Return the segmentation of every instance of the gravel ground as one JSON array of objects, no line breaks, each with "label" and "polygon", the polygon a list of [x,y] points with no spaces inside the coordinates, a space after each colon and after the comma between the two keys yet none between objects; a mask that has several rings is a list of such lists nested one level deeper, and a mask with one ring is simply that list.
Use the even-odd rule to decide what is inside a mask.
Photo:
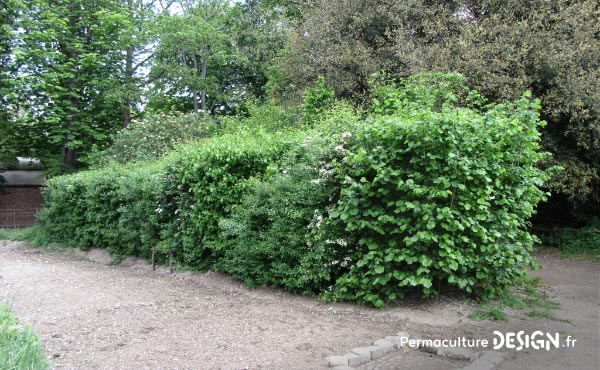
[{"label": "gravel ground", "polygon": [[[0,298],[11,302],[13,312],[38,333],[55,368],[101,369],[316,369],[326,367],[325,357],[345,353],[353,348],[369,345],[372,341],[402,331],[424,338],[451,338],[460,335],[476,338],[490,337],[493,330],[559,330],[578,335],[581,345],[574,349],[553,352],[527,351],[509,353],[501,369],[552,369],[557,368],[598,369],[598,284],[598,263],[561,260],[555,256],[541,256],[555,271],[548,279],[555,285],[554,298],[564,306],[557,314],[573,323],[558,322],[540,318],[523,320],[515,313],[508,323],[474,322],[466,318],[473,306],[461,299],[446,298],[415,302],[407,300],[400,305],[377,310],[352,304],[326,304],[313,297],[301,297],[270,289],[249,289],[239,282],[217,273],[176,272],[170,276],[163,268],[153,273],[145,261],[129,257],[116,266],[105,265],[110,259],[102,249],[84,253],[76,250],[40,251],[20,242],[0,241]],[[438,359],[407,350],[397,368],[440,368]],[[569,281],[584,281],[575,290]],[[565,367],[551,367],[557,363]]]}]

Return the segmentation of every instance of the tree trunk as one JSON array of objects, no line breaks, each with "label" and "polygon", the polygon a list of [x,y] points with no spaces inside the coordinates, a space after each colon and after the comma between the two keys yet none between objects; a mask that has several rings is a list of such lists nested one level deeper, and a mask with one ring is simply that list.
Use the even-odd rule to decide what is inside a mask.
[{"label": "tree trunk", "polygon": [[[197,87],[195,81],[192,87],[193,99],[193,105],[194,113],[196,113],[197,114],[199,109],[198,104],[198,100]],[[192,53],[193,68],[193,72],[194,76],[196,75],[198,67],[198,62],[195,53]]]},{"label": "tree trunk", "polygon": [[201,92],[201,101],[202,111],[206,113],[206,82],[207,66],[207,62],[206,57],[202,59],[202,66],[201,77],[203,80],[203,86],[204,86]]},{"label": "tree trunk", "polygon": [[74,169],[76,165],[76,155],[75,150],[67,146],[65,146],[63,150],[63,156],[62,163],[72,169]]},{"label": "tree trunk", "polygon": [[122,115],[122,127],[126,129],[131,121],[131,99],[129,90],[133,81],[133,72],[134,74],[133,65],[133,49],[129,48],[126,52],[125,80],[125,93],[123,110]]}]

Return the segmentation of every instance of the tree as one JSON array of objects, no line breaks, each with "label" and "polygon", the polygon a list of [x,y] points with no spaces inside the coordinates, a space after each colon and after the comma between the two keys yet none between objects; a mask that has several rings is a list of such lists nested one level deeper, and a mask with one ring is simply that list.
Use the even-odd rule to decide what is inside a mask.
[{"label": "tree", "polygon": [[8,139],[9,109],[15,96],[12,92],[12,76],[14,73],[14,65],[11,57],[14,46],[15,38],[13,34],[15,27],[15,21],[19,10],[23,5],[20,1],[10,0],[2,0],[0,3],[0,104],[2,108],[0,111],[0,161],[17,155],[16,149]]},{"label": "tree", "polygon": [[157,22],[161,13],[167,13],[176,0],[161,1],[153,0],[123,0],[123,5],[126,9],[127,15],[130,21],[128,30],[123,30],[125,44],[124,69],[119,92],[122,97],[122,127],[127,128],[134,114],[139,113],[138,108],[144,97],[144,91],[148,84],[152,82],[149,78],[149,73],[151,62],[155,58],[154,45],[158,33]]},{"label": "tree", "polygon": [[28,97],[12,107],[11,127],[14,132],[24,131],[37,141],[28,150],[44,154],[58,156],[61,164],[69,168],[75,168],[78,163],[85,160],[88,152],[95,145],[105,140],[118,124],[120,112],[115,107],[121,105],[116,91],[120,83],[118,77],[121,73],[125,35],[122,31],[130,28],[126,10],[118,0],[104,0],[92,2],[81,0],[71,1],[35,0],[27,3],[27,7],[17,19],[16,26],[19,30],[13,55],[17,70],[13,90],[21,97]]},{"label": "tree", "polygon": [[194,113],[213,111],[222,102],[221,98],[222,86],[228,76],[227,72],[219,71],[223,66],[234,65],[237,57],[233,52],[233,41],[226,28],[226,23],[231,15],[231,8],[226,2],[219,0],[204,0],[188,6],[185,2],[183,8],[183,14],[166,15],[161,19],[159,29],[160,34],[156,52],[156,58],[152,73],[155,83],[154,99],[162,100],[162,94],[172,98],[179,96],[191,97],[192,109]]},{"label": "tree", "polygon": [[427,44],[456,33],[456,22],[449,17],[452,13],[442,1],[432,1],[426,6],[423,1],[415,0],[401,2],[368,0],[364,1],[340,0],[318,0],[301,5],[302,17],[291,37],[289,47],[279,61],[278,74],[285,86],[282,93],[292,96],[301,96],[299,92],[303,90],[321,74],[335,87],[337,97],[352,98],[366,98],[369,88],[369,79],[372,74],[383,70],[396,75],[407,76],[415,71],[412,65],[413,59],[424,57],[412,52],[403,55],[395,52],[398,43],[412,50],[414,45]]}]

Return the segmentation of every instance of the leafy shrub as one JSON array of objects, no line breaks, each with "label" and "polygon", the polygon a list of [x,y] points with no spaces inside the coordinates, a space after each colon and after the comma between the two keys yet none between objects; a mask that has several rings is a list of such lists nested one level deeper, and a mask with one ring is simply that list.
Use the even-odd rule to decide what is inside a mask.
[{"label": "leafy shrub", "polygon": [[167,183],[158,212],[171,215],[162,234],[162,251],[175,252],[175,257],[182,263],[200,268],[210,266],[222,253],[216,248],[219,232],[218,223],[220,218],[229,216],[233,206],[239,202],[248,185],[247,179],[264,173],[268,166],[282,155],[293,140],[283,136],[261,132],[250,134],[227,134],[207,140],[198,145],[189,145],[182,148],[171,157],[166,171]]},{"label": "leafy shrub", "polygon": [[323,76],[319,76],[316,81],[316,86],[309,88],[307,88],[302,98],[303,102],[302,107],[304,113],[302,120],[305,124],[312,124],[317,121],[327,112],[328,112],[334,102],[335,93],[333,89],[325,84],[325,79]]},{"label": "leafy shrub", "polygon": [[325,124],[317,129],[303,134],[304,138],[300,144],[289,149],[282,161],[271,168],[267,177],[262,179],[253,179],[241,203],[233,209],[231,217],[220,220],[224,254],[215,267],[219,270],[224,271],[252,286],[261,285],[280,286],[292,291],[304,293],[315,293],[323,291],[335,281],[349,266],[346,249],[352,243],[342,229],[329,222],[329,212],[339,197],[339,183],[333,174],[333,162],[343,159],[343,144],[356,128],[359,120],[350,109],[342,106],[331,112]]},{"label": "leafy shrub", "polygon": [[[357,249],[351,256],[353,264],[349,272],[337,280],[334,296],[346,299],[361,299],[378,306],[402,296],[406,291],[417,290],[426,295],[437,294],[443,286],[452,285],[468,292],[477,292],[489,297],[525,272],[524,266],[534,264],[529,254],[535,238],[527,232],[528,219],[534,212],[536,204],[546,196],[539,188],[549,175],[535,166],[545,155],[539,152],[538,114],[539,102],[531,100],[528,92],[516,103],[490,106],[484,111],[456,106],[458,95],[453,87],[455,76],[450,76],[449,88],[441,94],[420,93],[421,84],[409,79],[405,87],[408,91],[390,94],[391,102],[383,101],[387,116],[375,117],[372,124],[363,126],[356,134],[344,160],[337,168],[342,183],[341,198],[332,216],[345,226],[345,230],[360,235]],[[476,93],[467,93],[465,101],[478,100]]]},{"label": "leafy shrub", "polygon": [[90,247],[109,248],[113,253],[125,255],[130,254],[148,256],[157,239],[158,220],[155,213],[165,178],[162,174],[164,167],[162,162],[127,165],[112,164],[103,169],[86,171],[75,174],[52,178],[47,183],[43,192],[45,199],[44,205],[38,216],[38,223],[48,240],[67,244],[85,249]]},{"label": "leafy shrub", "polygon": [[197,114],[175,114],[149,114],[139,120],[135,120],[126,128],[118,132],[114,137],[111,145],[95,154],[92,161],[97,167],[111,163],[126,163],[140,161],[156,160],[171,151],[177,146],[185,142],[197,140],[210,136],[217,127],[211,119]]},{"label": "leafy shrub", "polygon": [[422,75],[403,81],[403,87],[379,84],[370,117],[365,121],[343,103],[314,119],[318,124],[306,132],[281,130],[273,122],[280,112],[261,107],[274,113],[262,129],[258,115],[251,116],[249,126],[185,145],[158,162],[116,165],[50,180],[45,190],[46,203],[39,217],[41,227],[53,238],[85,248],[91,246],[111,248],[112,253],[146,255],[155,247],[162,256],[171,255],[178,263],[195,268],[214,267],[254,285],[275,285],[301,293],[324,292],[328,299],[363,300],[378,307],[413,290],[429,296],[451,287],[490,298],[525,274],[525,266],[534,264],[529,254],[535,238],[527,232],[528,220],[545,194],[540,188],[551,172],[535,166],[546,155],[539,152],[539,103],[527,94],[514,103],[485,106],[477,93],[464,87],[460,75]]},{"label": "leafy shrub", "polygon": [[224,117],[220,119],[220,129],[222,133],[252,132],[258,130],[273,132],[296,128],[298,122],[299,110],[296,106],[284,107],[277,105],[270,101],[262,103],[255,102],[247,104],[248,116]]},{"label": "leafy shrub", "polygon": [[50,179],[43,191],[45,199],[44,206],[37,219],[50,240],[86,249],[92,247],[109,248],[113,254],[149,256],[156,245],[161,255],[171,254],[182,263],[196,267],[208,266],[214,261],[212,243],[217,239],[219,218],[227,216],[232,206],[237,203],[246,187],[244,180],[262,173],[272,161],[280,157],[288,143],[284,137],[264,133],[224,135],[184,146],[161,161],[152,163],[112,164],[100,169]]}]

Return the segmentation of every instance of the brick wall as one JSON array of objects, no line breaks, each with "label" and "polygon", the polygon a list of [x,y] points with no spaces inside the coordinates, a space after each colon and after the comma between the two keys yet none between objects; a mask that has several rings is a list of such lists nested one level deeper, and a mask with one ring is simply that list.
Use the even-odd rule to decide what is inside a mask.
[{"label": "brick wall", "polygon": [[41,191],[40,187],[34,186],[4,186],[5,194],[0,194],[0,228],[13,228],[31,226],[35,221],[35,214],[40,207],[43,199],[41,195]]}]

